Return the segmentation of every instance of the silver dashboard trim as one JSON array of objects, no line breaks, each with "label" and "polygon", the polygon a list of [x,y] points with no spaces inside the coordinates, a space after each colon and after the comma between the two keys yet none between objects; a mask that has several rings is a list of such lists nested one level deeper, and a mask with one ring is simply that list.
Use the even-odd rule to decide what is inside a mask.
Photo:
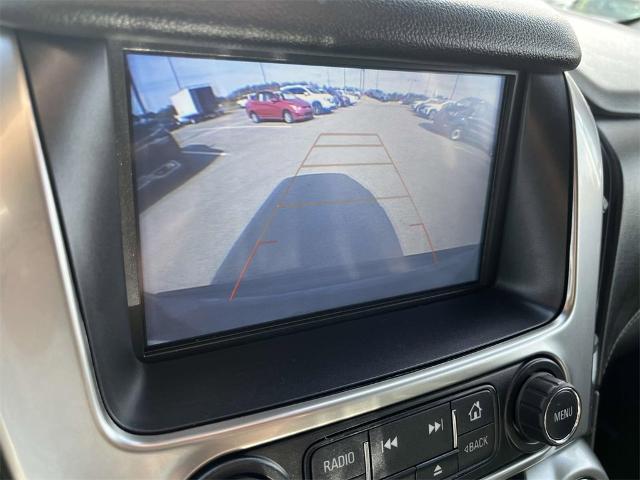
[{"label": "silver dashboard trim", "polygon": [[608,477],[601,464],[589,446],[583,438],[567,446],[556,453],[545,458],[534,466],[526,471],[525,480],[546,480],[550,479],[563,480],[588,479],[597,480],[608,480]]},{"label": "silver dashboard trim", "polygon": [[[576,154],[575,159],[574,202],[568,292],[564,310],[553,322],[541,328],[505,342],[423,370],[329,396],[226,421],[167,434],[144,436],[124,431],[108,416],[99,394],[87,340],[78,305],[60,223],[15,38],[9,31],[0,32],[0,70],[7,80],[1,84],[2,97],[14,100],[2,104],[0,139],[0,205],[9,213],[1,216],[0,237],[4,261],[0,263],[0,278],[14,281],[16,287],[1,289],[0,365],[4,386],[0,394],[0,441],[4,449],[11,444],[7,460],[15,478],[74,477],[108,477],[155,478],[183,478],[213,458],[339,421],[446,387],[517,362],[533,355],[546,354],[560,360],[584,400],[585,411],[590,411],[591,368],[600,247],[602,192],[602,173],[598,137],[593,119],[584,99],[571,79],[567,78],[574,116]],[[518,463],[522,469],[547,455],[552,449],[544,450]],[[576,434],[586,433],[588,419],[584,415]],[[11,181],[30,195],[22,195],[6,181],[10,174]],[[506,478],[511,467],[490,477]],[[32,454],[36,444],[40,455]],[[60,461],[61,452],[69,456]]]}]

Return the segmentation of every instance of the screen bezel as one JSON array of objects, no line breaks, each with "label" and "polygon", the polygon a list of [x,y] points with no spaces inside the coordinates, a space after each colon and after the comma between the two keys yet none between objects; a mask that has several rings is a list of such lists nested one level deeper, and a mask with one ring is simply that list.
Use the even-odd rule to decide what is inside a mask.
[{"label": "screen bezel", "polygon": [[[151,360],[250,341],[267,336],[305,328],[315,328],[323,324],[352,319],[375,313],[380,313],[423,304],[478,290],[491,285],[495,278],[504,206],[500,200],[506,195],[510,168],[512,130],[517,128],[514,113],[519,75],[517,71],[422,62],[375,59],[367,57],[314,55],[285,52],[240,51],[210,48],[190,48],[183,50],[157,44],[150,48],[137,44],[122,43],[111,44],[112,84],[116,92],[116,128],[121,132],[120,180],[124,263],[129,316],[134,350],[140,359]],[[147,344],[143,291],[138,214],[135,192],[135,177],[133,155],[130,83],[126,57],[128,53],[139,54],[263,62],[404,71],[431,71],[441,73],[491,74],[503,76],[502,100],[499,110],[495,147],[486,195],[486,207],[482,230],[479,275],[477,281],[426,291],[413,293],[276,320],[256,325],[184,339],[153,346]]]}]

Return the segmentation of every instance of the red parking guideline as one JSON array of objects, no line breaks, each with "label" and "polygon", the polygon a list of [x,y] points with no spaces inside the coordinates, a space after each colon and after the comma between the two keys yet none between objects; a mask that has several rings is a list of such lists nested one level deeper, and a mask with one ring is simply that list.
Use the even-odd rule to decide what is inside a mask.
[{"label": "red parking guideline", "polygon": [[[263,243],[262,238],[269,228],[275,217],[278,211],[278,207],[286,197],[294,181],[297,177],[302,167],[314,148],[322,134],[320,133],[298,167],[294,175],[291,179],[281,197],[274,207],[273,207],[269,217],[265,223],[251,252],[240,273],[228,300],[232,301],[236,296],[243,278],[252,262],[256,254],[258,249]],[[275,244],[275,241],[270,242]]]},{"label": "red parking guideline", "polygon": [[256,254],[259,247],[266,244],[273,244],[278,242],[276,240],[262,241],[258,240],[254,246],[250,254],[241,271],[233,289],[229,297],[230,301],[234,299],[236,295],[242,280],[254,258]]},{"label": "red parking guideline", "polygon": [[393,167],[401,182],[405,191],[407,194],[416,214],[420,220],[420,224],[414,224],[413,226],[420,225],[426,237],[428,245],[431,250],[432,256],[434,263],[438,262],[437,254],[436,253],[425,223],[421,216],[416,204],[411,193],[408,188],[393,159],[381,138],[378,134],[376,134],[383,149],[393,165]]},{"label": "red parking guideline", "polygon": [[[271,225],[279,209],[286,208],[297,208],[327,204],[345,204],[359,202],[359,199],[349,199],[331,202],[308,202],[297,205],[293,204],[287,205],[283,203],[299,173],[304,168],[333,167],[358,166],[391,165],[400,180],[406,194],[386,197],[375,197],[376,201],[381,200],[401,198],[408,198],[420,222],[409,226],[420,226],[426,238],[428,246],[431,251],[433,262],[437,264],[438,260],[428,229],[406,184],[386,146],[378,133],[329,133],[325,132],[319,134],[301,162],[293,176],[265,222],[256,242],[240,273],[229,297],[229,301],[233,300],[237,295],[241,283],[258,251],[259,247],[265,244],[272,244],[278,242],[274,240],[265,241],[261,240]],[[390,162],[340,164],[305,164],[314,148],[328,148],[331,147],[382,147]],[[318,141],[323,137],[334,136],[346,137],[350,136],[369,137],[377,137],[379,144],[324,144],[318,145]]]}]

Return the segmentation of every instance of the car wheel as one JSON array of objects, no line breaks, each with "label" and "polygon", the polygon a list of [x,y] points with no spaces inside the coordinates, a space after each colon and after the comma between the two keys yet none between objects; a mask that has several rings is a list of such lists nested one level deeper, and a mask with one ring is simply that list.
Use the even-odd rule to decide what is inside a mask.
[{"label": "car wheel", "polygon": [[432,120],[434,116],[435,112],[434,110],[428,110],[426,114],[426,118]]},{"label": "car wheel", "polygon": [[284,122],[289,124],[294,122],[294,120],[293,116],[289,111],[285,110],[283,113],[283,118]]},{"label": "car wheel", "polygon": [[255,123],[260,123],[260,119],[256,113],[255,112],[251,112],[249,116],[250,116],[251,120]]},{"label": "car wheel", "polygon": [[313,102],[312,107],[314,115],[318,115],[322,113],[322,107],[320,103],[318,102]]},{"label": "car wheel", "polygon": [[459,128],[452,128],[449,133],[449,138],[454,141],[457,141],[461,139],[462,135],[462,130]]}]

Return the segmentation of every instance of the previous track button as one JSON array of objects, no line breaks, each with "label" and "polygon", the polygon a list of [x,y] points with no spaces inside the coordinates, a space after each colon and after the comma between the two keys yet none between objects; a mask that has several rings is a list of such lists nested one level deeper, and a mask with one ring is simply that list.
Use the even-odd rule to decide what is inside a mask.
[{"label": "previous track button", "polygon": [[448,403],[438,407],[406,417],[370,430],[369,435],[371,454],[373,480],[380,479],[421,463],[451,450],[453,441],[451,422],[450,406]]}]

